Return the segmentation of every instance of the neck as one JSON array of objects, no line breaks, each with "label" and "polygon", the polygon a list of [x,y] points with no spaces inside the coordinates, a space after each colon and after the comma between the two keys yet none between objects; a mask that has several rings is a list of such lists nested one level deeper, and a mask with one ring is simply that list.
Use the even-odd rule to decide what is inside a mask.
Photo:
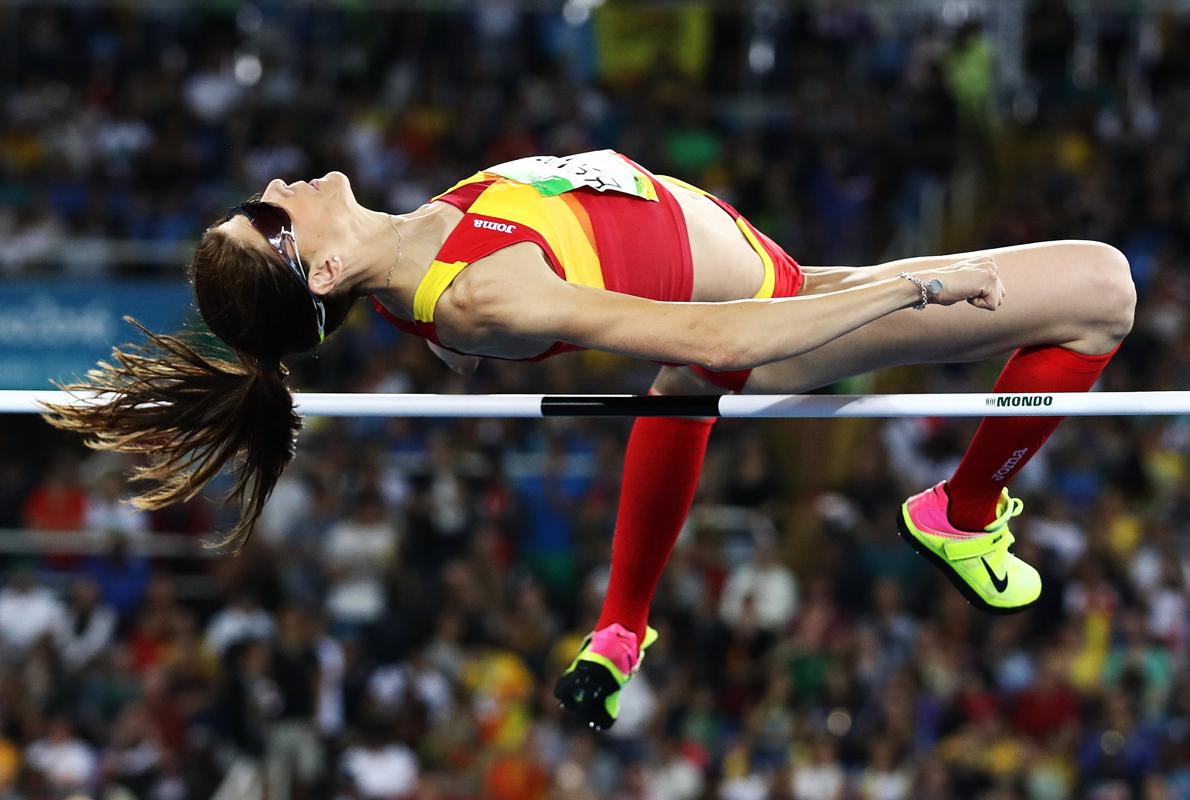
[{"label": "neck", "polygon": [[355,266],[359,275],[354,287],[357,291],[378,296],[390,306],[396,306],[411,314],[414,293],[429,264],[437,254],[447,232],[435,212],[435,207],[427,205],[407,214],[394,215],[368,210],[360,223],[358,261]]}]

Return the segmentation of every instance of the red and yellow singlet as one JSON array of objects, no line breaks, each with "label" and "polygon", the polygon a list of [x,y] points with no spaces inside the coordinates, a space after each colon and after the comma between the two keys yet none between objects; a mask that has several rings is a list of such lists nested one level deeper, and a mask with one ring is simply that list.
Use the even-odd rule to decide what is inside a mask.
[{"label": "red and yellow singlet", "polygon": [[[660,301],[689,302],[693,285],[693,264],[683,210],[665,184],[680,185],[708,196],[730,215],[764,264],[765,276],[756,298],[791,297],[799,292],[804,279],[796,262],[725,202],[675,179],[653,175],[623,156],[608,150],[560,158],[534,157],[491,167],[466,179],[433,199],[452,204],[464,213],[414,292],[414,322],[399,320],[374,300],[376,309],[399,328],[438,343],[433,316],[438,300],[464,267],[498,250],[527,240],[539,246],[556,275],[568,282]],[[581,348],[561,341],[533,360]]]}]

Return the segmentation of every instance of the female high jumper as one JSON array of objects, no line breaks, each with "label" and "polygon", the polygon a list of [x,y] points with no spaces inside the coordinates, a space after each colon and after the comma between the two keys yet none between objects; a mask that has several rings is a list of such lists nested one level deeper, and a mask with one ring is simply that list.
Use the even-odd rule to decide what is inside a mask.
[{"label": "female high jumper", "polygon": [[[1089,390],[1131,328],[1136,297],[1128,263],[1118,249],[1093,241],[1057,241],[858,267],[802,267],[725,202],[681,181],[656,175],[611,150],[572,156],[526,158],[479,171],[409,214],[391,215],[362,207],[339,171],[309,182],[271,181],[261,196],[234,208],[204,233],[189,267],[199,310],[209,329],[237,353],[238,363],[205,356],[179,338],[146,332],[148,344],[121,349],[69,390],[107,392],[102,402],[50,409],[51,423],[86,434],[94,447],[146,454],[139,476],[156,482],[134,501],[150,509],[192,497],[229,461],[240,464],[233,497],[241,503],[241,519],[226,541],[236,547],[248,537],[275,483],[292,457],[299,426],[281,359],[314,349],[343,322],[355,301],[366,296],[394,326],[419,336],[452,368],[466,373],[482,358],[533,360],[587,347],[661,363],[654,394],[799,393],[880,368],[906,364],[968,362],[1011,353],[994,392],[1079,392]],[[692,502],[713,420],[640,418],[627,445],[608,592],[595,630],[554,690],[560,702],[593,727],[608,728],[618,716],[620,692],[657,636],[646,620],[655,587]],[[1019,612],[1038,600],[1042,582],[1036,570],[1013,554],[1009,522],[1023,507],[1005,488],[1062,420],[1056,417],[995,417],[984,419],[952,477],[905,500],[896,519],[902,537],[980,609],[997,613]]]}]

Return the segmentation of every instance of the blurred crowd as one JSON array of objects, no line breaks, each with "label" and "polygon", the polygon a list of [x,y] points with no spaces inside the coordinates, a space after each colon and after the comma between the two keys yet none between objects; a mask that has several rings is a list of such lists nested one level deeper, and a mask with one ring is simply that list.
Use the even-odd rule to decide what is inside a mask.
[{"label": "blurred crowd", "polygon": [[[0,799],[541,800],[1188,800],[1190,792],[1190,423],[1184,419],[1073,419],[1019,477],[1018,553],[1041,567],[1047,587],[1037,610],[1008,619],[980,616],[895,537],[891,517],[903,497],[949,475],[974,427],[962,421],[718,424],[695,511],[667,571],[651,622],[662,635],[626,691],[621,719],[607,736],[574,727],[549,692],[595,620],[606,576],[626,424],[607,422],[312,420],[251,544],[239,556],[178,561],[141,554],[154,533],[184,533],[199,543],[235,511],[205,500],[150,515],[120,503],[128,462],[95,455],[27,420],[0,422],[0,528],[88,532],[97,555],[5,553],[0,598]],[[952,250],[1079,235],[1113,242],[1129,255],[1141,295],[1136,328],[1103,378],[1108,390],[1187,388],[1190,77],[1190,15],[1100,14],[1089,35],[1061,1],[1028,3],[1017,75],[1005,84],[1006,53],[977,18],[899,17],[859,3],[757,4],[764,14],[693,3],[665,8],[567,1],[558,13],[493,2],[465,12],[266,2],[200,11],[182,4],[0,4],[0,275],[88,277],[175,276],[179,264],[126,259],[112,242],[185,244],[225,208],[274,177],[301,178],[343,168],[365,205],[407,211],[481,166],[520,156],[611,147],[725,196],[805,263],[872,263],[916,215],[926,186],[971,195],[979,214],[946,213],[946,245]],[[562,392],[643,390],[649,368],[586,353],[538,365],[488,364],[473,378],[449,374],[425,349],[361,312],[313,358],[294,365],[296,383],[341,391]],[[914,391],[978,391],[992,384],[997,363],[900,371],[886,378]]]}]

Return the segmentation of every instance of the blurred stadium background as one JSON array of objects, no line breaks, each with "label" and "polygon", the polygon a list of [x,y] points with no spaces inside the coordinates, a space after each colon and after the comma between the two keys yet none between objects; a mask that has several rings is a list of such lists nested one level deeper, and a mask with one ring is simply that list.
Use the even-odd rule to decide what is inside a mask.
[{"label": "blurred stadium background", "polygon": [[[663,637],[627,694],[624,717],[606,737],[575,729],[554,705],[549,687],[593,622],[604,583],[626,421],[308,421],[297,461],[279,486],[253,543],[240,558],[214,557],[201,543],[235,513],[214,499],[146,516],[118,503],[128,462],[90,453],[28,416],[0,419],[0,799],[455,800],[907,800],[1187,800],[1190,796],[1190,425],[1186,419],[1085,419],[1066,423],[1016,486],[1029,502],[1017,538],[1048,579],[1041,607],[1024,616],[994,620],[975,613],[897,540],[890,519],[903,496],[947,475],[974,423],[949,420],[720,423],[693,517],[670,566],[652,619]],[[1141,0],[506,1],[0,2],[0,385],[30,389],[78,371],[133,332],[119,317],[132,312],[160,331],[193,323],[182,267],[201,228],[268,180],[346,170],[366,206],[406,211],[481,166],[529,154],[612,148],[725,196],[806,264],[867,263],[886,257],[1067,237],[1106,239],[1129,255],[1140,292],[1138,326],[1103,379],[1107,390],[1190,389],[1190,3]],[[463,379],[364,310],[314,358],[293,365],[298,386],[339,391],[552,392],[644,390],[650,368],[588,353],[537,365],[495,364]],[[848,391],[975,391],[989,387],[1000,364],[894,371],[849,382]]]}]

